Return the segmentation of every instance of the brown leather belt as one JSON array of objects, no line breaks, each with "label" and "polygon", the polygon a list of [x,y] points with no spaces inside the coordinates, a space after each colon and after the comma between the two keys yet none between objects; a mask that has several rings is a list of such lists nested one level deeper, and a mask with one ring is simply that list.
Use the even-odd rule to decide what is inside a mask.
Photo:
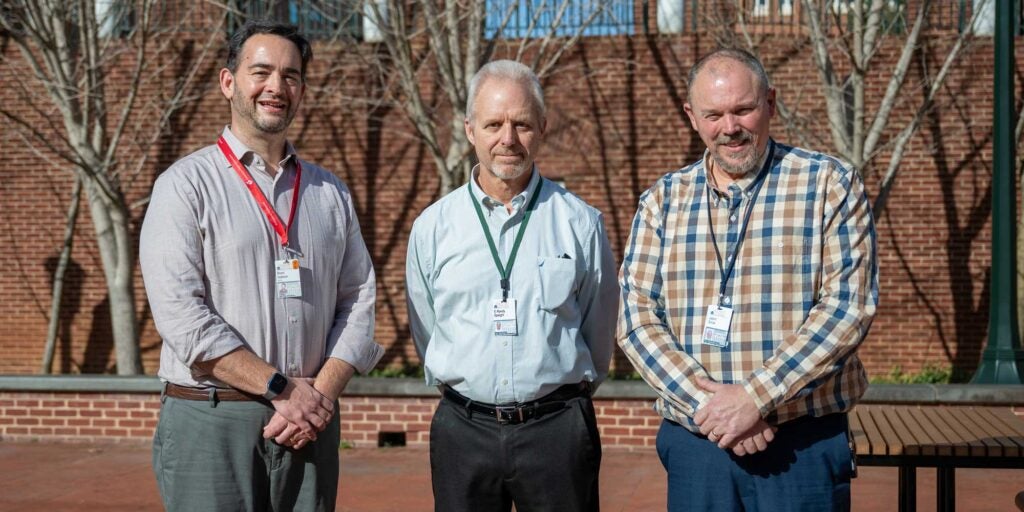
[{"label": "brown leather belt", "polygon": [[166,383],[164,394],[170,397],[187,400],[202,401],[248,401],[269,402],[261,396],[240,391],[235,389],[225,388],[195,388],[177,385],[170,382]]}]

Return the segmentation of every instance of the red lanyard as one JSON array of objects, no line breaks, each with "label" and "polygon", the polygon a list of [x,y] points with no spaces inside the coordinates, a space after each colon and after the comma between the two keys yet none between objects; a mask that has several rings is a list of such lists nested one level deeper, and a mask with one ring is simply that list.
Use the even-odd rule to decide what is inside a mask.
[{"label": "red lanyard", "polygon": [[301,166],[298,159],[295,159],[296,173],[293,188],[293,194],[287,226],[282,223],[280,218],[248,171],[237,158],[222,135],[217,143],[222,152],[250,192],[253,197],[281,240],[282,246],[287,247],[289,242],[288,233],[296,212],[301,176]]}]

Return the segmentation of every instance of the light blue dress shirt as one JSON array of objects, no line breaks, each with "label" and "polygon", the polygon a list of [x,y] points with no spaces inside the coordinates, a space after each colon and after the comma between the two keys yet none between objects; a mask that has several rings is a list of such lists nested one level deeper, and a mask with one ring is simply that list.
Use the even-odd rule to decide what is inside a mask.
[{"label": "light blue dress shirt", "polygon": [[[487,403],[525,402],[544,396],[564,384],[588,381],[598,384],[606,377],[613,350],[619,292],[616,271],[600,212],[556,184],[541,177],[535,168],[526,190],[513,199],[511,214],[501,202],[485,195],[477,183],[474,178],[426,209],[414,223],[408,247],[406,274],[410,325],[417,350],[424,363],[427,385],[447,384],[470,399]],[[518,336],[495,335],[492,307],[502,297],[499,274],[466,187],[477,198],[503,264],[507,264],[511,248],[539,179],[543,181],[538,202],[525,231],[510,277],[510,298],[517,301]]]}]

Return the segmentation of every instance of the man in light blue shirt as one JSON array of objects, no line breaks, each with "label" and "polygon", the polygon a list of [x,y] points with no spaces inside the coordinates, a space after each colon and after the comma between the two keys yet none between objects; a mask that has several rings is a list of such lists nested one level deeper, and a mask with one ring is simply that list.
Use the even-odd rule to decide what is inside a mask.
[{"label": "man in light blue shirt", "polygon": [[443,396],[431,425],[431,461],[435,507],[439,511],[508,511],[514,502],[518,512],[598,510],[598,475],[601,453],[591,392],[606,376],[613,350],[618,294],[614,262],[599,211],[540,175],[533,163],[546,128],[543,94],[538,79],[528,67],[513,61],[495,61],[484,66],[470,81],[465,128],[479,161],[469,182],[426,209],[413,225],[407,257],[407,291],[411,331],[425,368],[427,384],[441,387]]}]

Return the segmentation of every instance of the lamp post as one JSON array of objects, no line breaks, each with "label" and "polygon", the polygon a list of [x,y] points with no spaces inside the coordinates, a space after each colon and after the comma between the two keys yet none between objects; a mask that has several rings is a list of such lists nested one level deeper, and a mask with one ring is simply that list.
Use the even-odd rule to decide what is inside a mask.
[{"label": "lamp post", "polygon": [[981,384],[1024,384],[1024,355],[1018,333],[1016,283],[1016,205],[1014,119],[1015,108],[1014,99],[1014,2],[996,1],[994,46],[995,47],[992,196],[992,246],[991,299],[987,345],[983,351],[981,364],[970,382]]}]

